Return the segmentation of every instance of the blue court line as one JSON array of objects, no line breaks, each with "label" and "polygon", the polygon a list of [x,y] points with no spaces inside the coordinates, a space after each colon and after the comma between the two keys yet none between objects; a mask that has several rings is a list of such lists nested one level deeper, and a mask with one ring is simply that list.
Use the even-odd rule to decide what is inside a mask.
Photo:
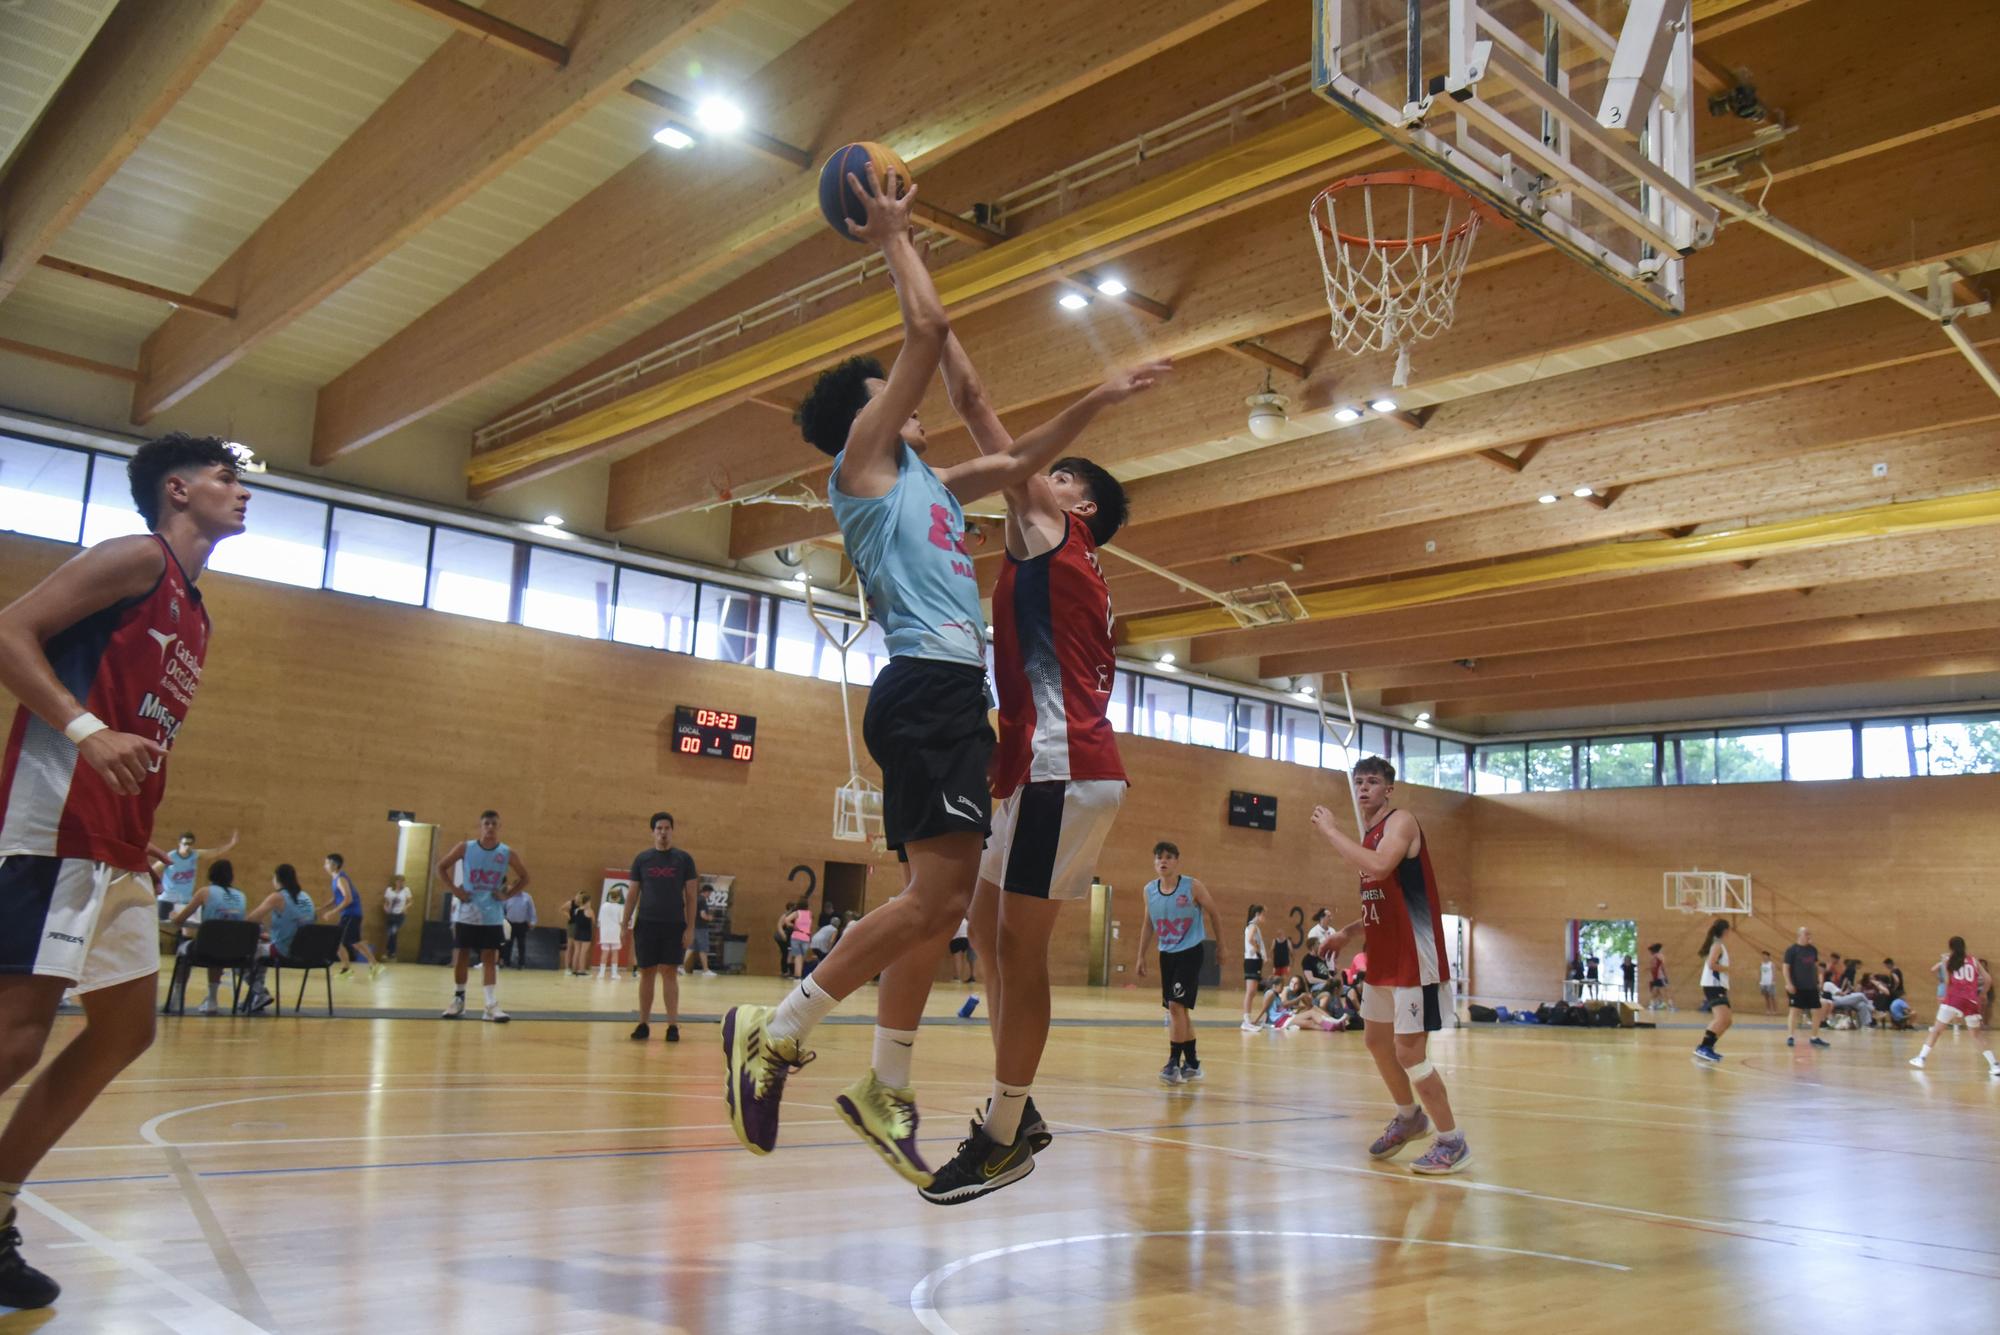
[{"label": "blue court line", "polygon": [[[739,1147],[734,1144],[667,1149],[414,1161],[355,1164],[310,1165],[251,1169],[195,1170],[197,1178],[225,1178],[361,1171],[425,1167],[474,1166],[559,1161],[565,1162],[646,1157],[669,1157],[735,1152]],[[1315,1114],[1278,1118],[1253,1118],[1206,1122],[1177,1122],[1065,1132],[1066,1137],[1258,1125],[1276,1125],[1309,1121],[1337,1120],[1336,1114]],[[37,1180],[28,1184],[36,1190],[57,1186],[171,1180],[172,1174],[144,1174]],[[784,1146],[789,1149],[808,1150],[839,1148],[855,1142],[844,1140]],[[245,1141],[246,1148],[257,1142]]]}]

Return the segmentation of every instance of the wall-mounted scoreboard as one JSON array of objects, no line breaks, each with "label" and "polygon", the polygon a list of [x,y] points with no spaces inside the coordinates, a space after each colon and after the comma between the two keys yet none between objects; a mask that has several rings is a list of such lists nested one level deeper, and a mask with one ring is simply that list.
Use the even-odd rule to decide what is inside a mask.
[{"label": "wall-mounted scoreboard", "polygon": [[756,718],[700,706],[677,705],[675,713],[675,748],[678,753],[747,762],[755,758]]}]

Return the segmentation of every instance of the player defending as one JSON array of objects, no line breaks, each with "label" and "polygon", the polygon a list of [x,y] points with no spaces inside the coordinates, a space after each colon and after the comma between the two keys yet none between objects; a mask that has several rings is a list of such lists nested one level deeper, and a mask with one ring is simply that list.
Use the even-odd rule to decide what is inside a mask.
[{"label": "player defending", "polygon": [[[1954,936],[1948,940],[1948,951],[1939,961],[1945,980],[1945,993],[1939,1004],[1934,1025],[1926,1037],[1919,1054],[1910,1061],[1910,1065],[1921,1070],[1938,1039],[1952,1023],[1962,1020],[1970,1032],[1981,1028],[1992,981],[1991,976],[1981,961],[1968,955],[1963,937]],[[2000,1078],[2000,1062],[1990,1043],[1982,1051],[1991,1076]]]},{"label": "player defending", "polygon": [[[969,907],[990,817],[988,770],[995,739],[989,724],[982,613],[973,563],[963,548],[963,502],[1023,483],[1051,463],[1057,449],[1103,407],[1151,383],[1147,372],[1125,376],[1066,410],[1064,431],[1018,441],[1012,450],[933,473],[922,457],[927,441],[915,412],[938,365],[950,330],[941,302],[908,232],[914,192],[892,176],[886,187],[871,170],[867,187],[849,178],[868,215],[854,233],[881,248],[899,297],[906,340],[887,374],[872,358],[855,358],[821,375],[797,414],[806,441],[835,459],[827,495],[893,659],[870,689],[863,736],[883,775],[883,834],[908,859],[910,874],[902,893],[845,932],[826,959],[776,1008],[736,1006],[723,1017],[727,1102],[736,1136],[756,1154],[775,1149],[784,1082],[813,1055],[803,1045],[812,1028],[844,998],[880,973],[872,1071],[841,1093],[835,1108],[900,1174],[923,1189],[933,1176],[916,1152],[917,1109],[910,1087],[911,1052],[938,958]],[[1026,1143],[996,1146],[976,1124],[958,1156],[977,1165],[986,1191],[1016,1180],[1033,1169]]]},{"label": "player defending", "polygon": [[336,919],[341,932],[339,950],[342,966],[338,972],[343,978],[352,978],[352,963],[357,957],[367,963],[371,980],[380,976],[384,966],[374,959],[371,948],[362,941],[364,914],[363,904],[351,877],[344,871],[344,857],[338,853],[328,853],[322,864],[330,879],[330,900],[328,909],[320,917]]},{"label": "player defending", "polygon": [[173,909],[188,903],[198,887],[198,871],[200,862],[227,854],[238,843],[239,833],[233,831],[224,844],[211,848],[198,848],[193,832],[183,832],[172,852],[156,849],[148,849],[151,867],[160,884],[159,913],[163,921],[170,916]]},{"label": "player defending", "polygon": [[[466,986],[472,954],[479,954],[484,992],[484,1021],[506,1024],[512,1018],[498,1006],[497,994],[498,956],[504,942],[504,901],[526,890],[530,875],[518,853],[499,839],[499,816],[490,809],[481,814],[477,840],[457,843],[436,865],[437,875],[458,902],[454,906],[454,997],[441,1018],[457,1019],[464,1013]],[[463,886],[454,881],[452,869],[463,862]],[[516,874],[510,887],[509,872]]]},{"label": "player defending", "polygon": [[[1354,764],[1352,782],[1366,832],[1359,843],[1342,831],[1333,813],[1321,805],[1312,814],[1313,825],[1344,861],[1361,873],[1362,916],[1357,925],[1366,935],[1368,966],[1360,1004],[1366,1043],[1396,1104],[1398,1113],[1368,1151],[1376,1159],[1392,1158],[1406,1144],[1436,1127],[1434,1145],[1410,1166],[1423,1176],[1456,1173],[1469,1163],[1469,1149],[1453,1118],[1445,1083],[1427,1056],[1428,1033],[1438,1031],[1451,1002],[1449,965],[1439,912],[1441,898],[1423,834],[1414,815],[1388,806],[1395,783],[1394,766],[1371,755]],[[1335,951],[1346,941],[1349,928],[1332,937]]]},{"label": "player defending", "polygon": [[195,584],[217,542],[243,531],[250,496],[238,477],[245,453],[217,438],[174,433],[141,446],[127,467],[132,495],[150,533],[110,539],[75,556],[0,613],[0,684],[20,702],[0,770],[0,897],[9,927],[0,937],[0,1091],[11,1087],[38,1064],[64,989],[74,987],[82,998],[86,1025],[43,1070],[15,1105],[0,1144],[0,1305],[40,1309],[57,1299],[60,1286],[21,1258],[14,1198],[38,1162],[115,1076],[152,1044],[159,955],[156,912],[145,875],[155,813],[165,787],[167,758],[200,681],[211,626]]},{"label": "player defending", "polygon": [[1170,1058],[1159,1076],[1161,1083],[1171,1086],[1203,1080],[1190,1016],[1198,995],[1204,942],[1221,939],[1214,902],[1203,884],[1196,879],[1179,873],[1179,850],[1172,842],[1160,841],[1153,849],[1156,878],[1143,888],[1144,910],[1135,974],[1140,980],[1146,977],[1146,947],[1149,934],[1157,940],[1163,1005],[1169,1016]]}]

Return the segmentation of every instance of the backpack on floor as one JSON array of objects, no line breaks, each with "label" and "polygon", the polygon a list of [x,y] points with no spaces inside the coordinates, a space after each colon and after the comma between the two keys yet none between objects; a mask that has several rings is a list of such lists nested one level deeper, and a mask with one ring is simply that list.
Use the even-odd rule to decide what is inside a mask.
[{"label": "backpack on floor", "polygon": [[1468,1004],[1469,1017],[1474,1022],[1494,1022],[1498,1017],[1496,1011],[1492,1008],[1477,1004]]}]

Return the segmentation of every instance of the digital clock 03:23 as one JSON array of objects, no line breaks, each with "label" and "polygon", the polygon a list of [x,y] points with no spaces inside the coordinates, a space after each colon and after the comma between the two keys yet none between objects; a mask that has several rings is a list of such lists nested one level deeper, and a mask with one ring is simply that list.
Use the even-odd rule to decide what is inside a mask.
[{"label": "digital clock 03:23", "polygon": [[703,707],[677,705],[675,715],[675,749],[680,754],[732,759],[742,763],[754,759],[756,723],[755,717]]}]

